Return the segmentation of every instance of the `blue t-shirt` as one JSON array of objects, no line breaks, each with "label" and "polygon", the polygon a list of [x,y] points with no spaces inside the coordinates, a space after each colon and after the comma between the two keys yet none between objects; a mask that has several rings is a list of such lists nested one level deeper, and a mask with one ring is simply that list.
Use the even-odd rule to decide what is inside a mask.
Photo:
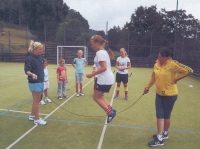
[{"label": "blue t-shirt", "polygon": [[76,69],[75,73],[77,73],[81,74],[79,73],[83,74],[84,73],[84,69],[83,69],[85,65],[86,61],[87,62],[85,58],[81,58],[81,59],[76,58],[75,57],[74,62],[76,65]]}]

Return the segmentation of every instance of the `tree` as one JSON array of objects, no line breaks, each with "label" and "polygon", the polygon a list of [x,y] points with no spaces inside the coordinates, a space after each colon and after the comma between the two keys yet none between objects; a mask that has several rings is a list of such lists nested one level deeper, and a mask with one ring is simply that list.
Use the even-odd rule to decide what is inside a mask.
[{"label": "tree", "polygon": [[69,8],[64,2],[63,4],[63,0],[50,0],[52,1],[46,0],[22,0],[22,4],[25,16],[25,20],[27,21],[28,25],[29,28],[32,34],[37,36],[40,40],[45,40],[44,35],[45,32],[46,36],[55,37],[57,27],[64,19],[67,16]]}]

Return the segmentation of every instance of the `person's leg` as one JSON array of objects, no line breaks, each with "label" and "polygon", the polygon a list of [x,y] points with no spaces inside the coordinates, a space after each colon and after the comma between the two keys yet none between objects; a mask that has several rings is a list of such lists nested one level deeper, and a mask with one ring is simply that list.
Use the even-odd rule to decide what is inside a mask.
[{"label": "person's leg", "polygon": [[119,97],[120,87],[121,83],[120,74],[118,73],[116,73],[116,80],[117,84],[116,93],[114,98],[118,98]]},{"label": "person's leg", "polygon": [[107,101],[103,95],[105,93],[97,90],[95,90],[93,96],[93,98],[96,102],[102,109],[106,111],[108,108],[109,103]]},{"label": "person's leg", "polygon": [[44,90],[45,98],[49,97],[48,96],[48,93],[47,89]]},{"label": "person's leg", "polygon": [[79,80],[78,82],[79,78],[78,74],[75,74],[75,79],[76,83],[75,87],[76,85],[76,90],[77,96],[79,91],[78,88]]},{"label": "person's leg", "polygon": [[61,97],[61,93],[62,83],[61,83],[63,81],[60,81],[60,82],[58,85],[57,94],[58,98]]},{"label": "person's leg", "polygon": [[66,92],[66,80],[64,81],[62,81],[62,93],[64,98],[66,98],[67,97]]},{"label": "person's leg", "polygon": [[80,95],[83,96],[84,95],[83,92],[82,88],[83,78],[83,74],[80,74],[79,78],[80,86]]},{"label": "person's leg", "polygon": [[128,100],[128,84],[126,84],[128,83],[124,84],[124,89],[125,95],[125,99]]},{"label": "person's leg", "polygon": [[43,92],[32,92],[33,99],[32,110],[31,115],[35,116],[35,120],[38,120],[39,118],[39,104],[42,93]]},{"label": "person's leg", "polygon": [[176,99],[177,101],[177,96],[167,96],[169,97],[165,97],[164,100],[164,114],[165,112],[164,117],[164,131],[165,135],[167,135],[169,127],[170,127],[170,119],[171,113],[173,109]]}]

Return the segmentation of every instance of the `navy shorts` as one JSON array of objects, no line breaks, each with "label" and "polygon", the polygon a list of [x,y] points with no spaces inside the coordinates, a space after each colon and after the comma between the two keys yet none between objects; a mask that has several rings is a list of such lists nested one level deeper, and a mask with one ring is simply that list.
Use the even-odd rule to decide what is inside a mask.
[{"label": "navy shorts", "polygon": [[174,104],[177,99],[177,95],[173,96],[161,96],[157,94],[156,95],[156,99],[155,103],[156,107],[156,117],[159,118],[169,119],[171,114],[171,112],[173,108]]},{"label": "navy shorts", "polygon": [[102,85],[96,84],[96,90],[103,92],[107,92],[107,94],[110,90],[112,85]]},{"label": "navy shorts", "polygon": [[123,84],[127,84],[128,82],[128,74],[121,74],[117,72],[116,75],[116,82],[119,83],[123,82]]}]

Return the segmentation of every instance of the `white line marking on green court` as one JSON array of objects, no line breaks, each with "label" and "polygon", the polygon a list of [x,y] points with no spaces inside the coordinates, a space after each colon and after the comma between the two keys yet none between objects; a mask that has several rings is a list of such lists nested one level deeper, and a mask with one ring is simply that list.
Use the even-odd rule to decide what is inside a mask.
[{"label": "white line marking on green court", "polygon": [[[5,149],[9,149],[19,142],[21,140],[28,134],[38,126],[39,125],[35,125],[25,133],[10,145]],[[77,94],[75,93],[68,99],[55,109],[49,114],[43,119],[45,119],[49,117],[50,116],[62,106],[67,102],[73,97]],[[82,87],[84,88],[92,81],[94,80],[92,78],[87,84]]]},{"label": "white line marking on green court", "polygon": [[[99,142],[97,149],[101,149],[101,148],[103,141],[105,133],[107,126],[107,118],[106,116],[105,124],[103,128],[101,136]],[[117,84],[118,83],[116,83],[113,93],[112,98],[110,104],[112,106],[115,92]]]},{"label": "white line marking on green court", "polygon": [[[2,109],[0,109],[0,111],[4,111],[11,112],[21,113],[30,114],[31,112],[20,111],[14,110]],[[39,113],[39,115],[47,115],[49,114],[45,114]]]}]

